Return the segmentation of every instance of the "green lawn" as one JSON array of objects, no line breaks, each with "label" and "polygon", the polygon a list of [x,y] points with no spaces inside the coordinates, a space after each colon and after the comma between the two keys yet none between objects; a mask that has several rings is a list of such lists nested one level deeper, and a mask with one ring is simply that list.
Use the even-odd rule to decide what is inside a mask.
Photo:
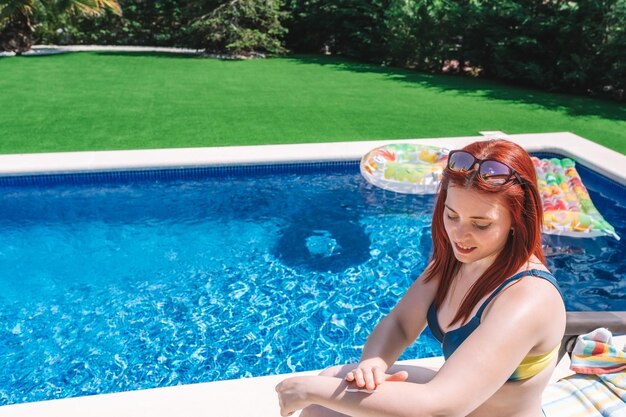
[{"label": "green lawn", "polygon": [[511,133],[570,131],[626,154],[626,107],[621,103],[538,92],[475,79],[433,75],[380,67],[329,57],[296,56],[266,60],[230,61],[158,54],[105,53],[101,52],[35,57],[0,58],[0,153],[213,146],[365,140],[478,135],[480,130],[500,130]]}]

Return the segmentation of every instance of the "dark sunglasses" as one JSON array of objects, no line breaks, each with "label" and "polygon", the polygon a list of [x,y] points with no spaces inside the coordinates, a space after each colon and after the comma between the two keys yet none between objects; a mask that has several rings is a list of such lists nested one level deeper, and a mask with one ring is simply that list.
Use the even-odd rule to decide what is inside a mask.
[{"label": "dark sunglasses", "polygon": [[477,172],[480,179],[492,185],[501,186],[515,179],[521,184],[524,183],[518,173],[507,165],[501,162],[491,159],[486,159],[482,160],[477,158],[469,152],[461,150],[455,150],[450,152],[448,156],[447,169],[452,172],[466,172],[474,170],[475,165],[478,164]]}]

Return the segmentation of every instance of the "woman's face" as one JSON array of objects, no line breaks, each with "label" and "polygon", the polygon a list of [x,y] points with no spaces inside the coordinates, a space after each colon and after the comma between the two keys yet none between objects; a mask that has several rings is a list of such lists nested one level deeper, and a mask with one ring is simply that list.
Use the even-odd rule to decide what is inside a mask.
[{"label": "woman's face", "polygon": [[444,226],[457,260],[463,263],[470,263],[482,260],[493,262],[506,243],[511,230],[511,217],[509,211],[502,204],[497,194],[487,194],[472,190],[450,185],[447,192],[444,211]]}]

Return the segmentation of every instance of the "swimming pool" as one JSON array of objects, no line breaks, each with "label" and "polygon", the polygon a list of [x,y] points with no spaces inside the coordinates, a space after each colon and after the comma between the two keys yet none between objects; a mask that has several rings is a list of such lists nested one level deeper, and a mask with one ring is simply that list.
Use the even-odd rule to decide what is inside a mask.
[{"label": "swimming pool", "polygon": [[[424,266],[430,249],[429,227],[433,196],[406,196],[375,189],[361,179],[356,162],[335,163],[40,176],[3,179],[0,212],[0,404],[4,404],[321,368],[332,364],[358,360],[361,345],[379,319],[388,312]],[[547,241],[553,254],[548,261],[565,289],[569,310],[624,309],[624,245],[610,238],[581,240],[550,237]],[[624,195],[622,187],[581,168],[581,173],[597,206],[623,237],[626,227],[622,214],[625,201],[611,199]],[[402,358],[431,356],[441,353],[428,331]]]},{"label": "swimming pool", "polygon": [[[37,178],[29,185],[20,177],[21,186],[4,184],[0,215],[0,269],[1,273],[0,318],[3,324],[0,352],[0,399],[2,404],[302,370],[356,359],[367,333],[406,288],[428,254],[415,249],[428,222],[428,207],[407,216],[409,208],[422,206],[423,199],[389,195],[376,203],[354,166],[339,164],[315,173],[310,166],[297,166],[281,173],[217,170],[144,172],[100,179],[83,176]],[[440,351],[427,337],[407,352],[408,357],[431,356]],[[407,200],[401,208],[393,208],[392,201]],[[378,208],[389,207],[383,217]]]}]

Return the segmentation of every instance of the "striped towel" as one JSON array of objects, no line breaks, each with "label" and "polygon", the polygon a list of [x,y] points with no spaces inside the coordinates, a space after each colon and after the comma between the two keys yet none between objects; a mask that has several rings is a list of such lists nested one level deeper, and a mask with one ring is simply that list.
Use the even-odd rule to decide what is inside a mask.
[{"label": "striped towel", "polygon": [[598,329],[588,334],[579,336],[573,351],[571,369],[578,373],[548,386],[543,394],[542,406],[544,413],[547,417],[626,417],[626,353],[612,345],[612,334],[606,329]]},{"label": "striped towel", "polygon": [[603,328],[599,328],[587,334],[578,336],[577,340],[572,353],[572,360],[571,369],[577,373],[582,374],[608,374],[626,370],[626,352],[618,350],[612,343],[612,333],[607,329]]}]

